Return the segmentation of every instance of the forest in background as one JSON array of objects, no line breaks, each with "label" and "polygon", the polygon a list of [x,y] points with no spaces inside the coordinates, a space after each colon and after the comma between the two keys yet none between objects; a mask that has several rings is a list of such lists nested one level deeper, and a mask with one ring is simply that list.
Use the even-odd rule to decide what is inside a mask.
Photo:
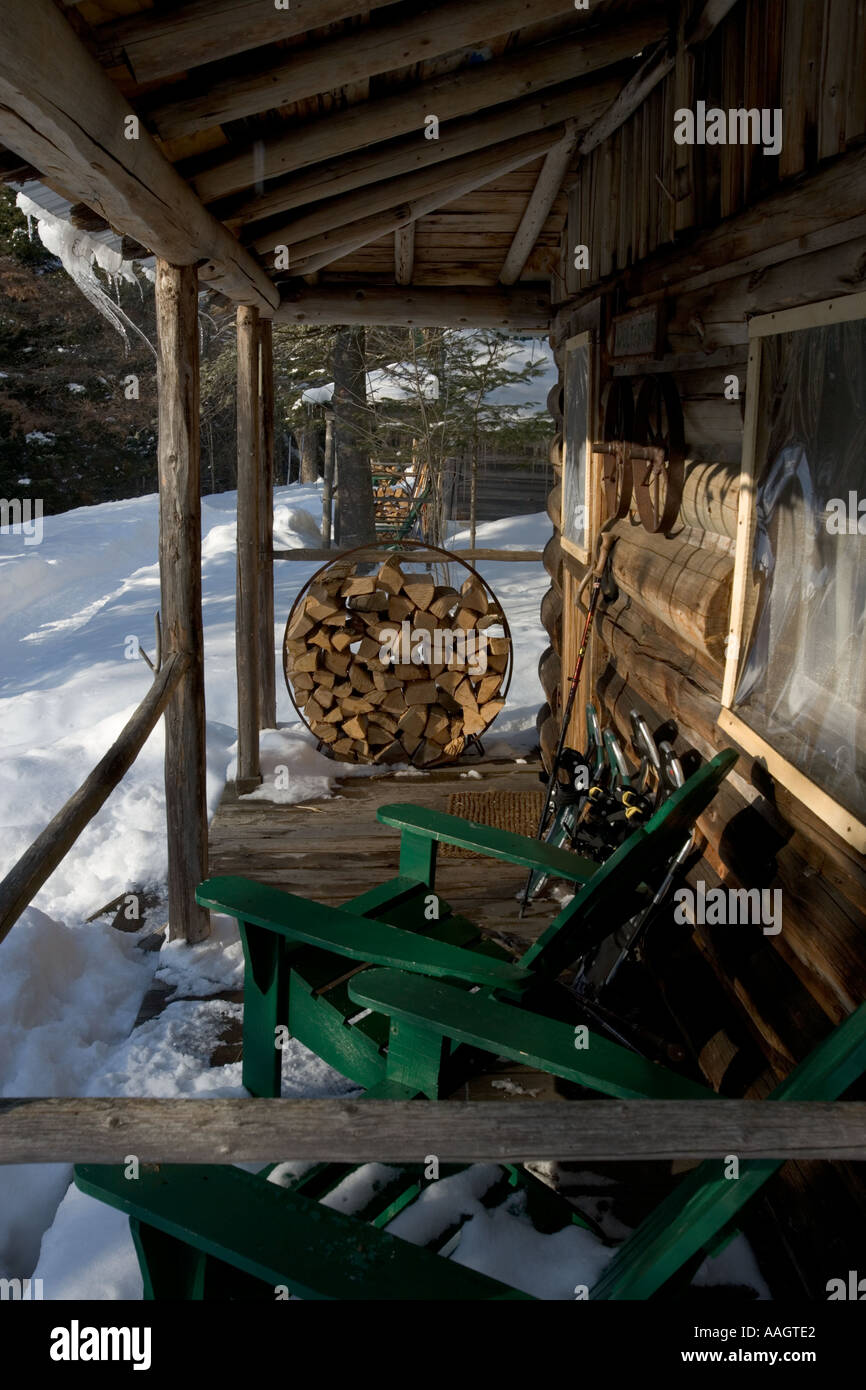
[{"label": "forest in background", "polygon": [[[0,497],[39,497],[46,513],[156,492],[156,370],[153,284],[141,273],[137,285],[121,282],[110,291],[142,336],[130,332],[127,343],[90,303],[18,211],[12,190],[0,190]],[[447,458],[477,459],[482,450],[519,454],[540,452],[551,430],[540,385],[536,401],[526,389],[515,393],[524,400],[503,400],[502,387],[523,387],[541,375],[541,366],[516,352],[514,341],[498,333],[404,329],[277,326],[274,332],[277,481],[309,480],[323,470],[326,401],[303,398],[341,377],[343,422],[337,430],[337,465],[341,456],[427,466],[435,477]],[[232,307],[206,291],[200,298],[202,491],[208,494],[235,488],[235,317]],[[369,372],[385,383],[370,394],[363,385]]]}]

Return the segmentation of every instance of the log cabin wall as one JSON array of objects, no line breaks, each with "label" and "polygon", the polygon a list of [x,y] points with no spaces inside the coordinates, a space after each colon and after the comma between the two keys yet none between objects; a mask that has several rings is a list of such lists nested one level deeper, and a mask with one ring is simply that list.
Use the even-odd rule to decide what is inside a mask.
[{"label": "log cabin wall", "polygon": [[[550,582],[540,613],[551,643],[538,662],[546,702],[537,715],[542,753],[549,760],[585,614],[573,601],[587,570],[563,549],[560,531],[565,342],[592,327],[596,352],[592,438],[601,438],[604,402],[611,382],[630,382],[662,370],[670,373],[682,403],[686,450],[685,483],[679,515],[667,535],[650,534],[633,515],[617,523],[612,568],[620,596],[600,612],[585,691],[628,748],[630,710],[641,710],[654,730],[672,718],[678,730],[676,751],[709,757],[734,741],[718,725],[733,575],[750,316],[866,289],[866,5],[850,0],[741,0],[694,56],[682,55],[631,119],[574,167],[554,298],[559,301],[550,339],[561,373],[547,404],[557,430],[550,450],[557,477],[547,505],[554,531],[543,555]],[[777,936],[763,935],[759,926],[697,926],[667,963],[671,1003],[691,1033],[702,1071],[716,1088],[731,1094],[764,1095],[866,996],[866,867],[863,857],[745,753],[700,823],[702,853],[687,879],[713,886],[782,888],[783,926]],[[863,1203],[863,1183],[841,1165],[817,1174],[813,1166],[787,1165],[773,1199],[819,1297],[833,1261],[833,1242],[801,1210],[804,1186],[810,1182],[808,1202]],[[674,111],[700,99],[709,106],[782,108],[785,134],[780,158],[765,157],[753,146],[679,146],[673,141]],[[632,363],[612,357],[612,318],[656,303],[661,308],[662,335],[655,360]],[[725,378],[738,377],[740,400],[725,399]],[[588,270],[574,269],[575,247],[588,248]],[[583,745],[583,699],[572,742]]]}]

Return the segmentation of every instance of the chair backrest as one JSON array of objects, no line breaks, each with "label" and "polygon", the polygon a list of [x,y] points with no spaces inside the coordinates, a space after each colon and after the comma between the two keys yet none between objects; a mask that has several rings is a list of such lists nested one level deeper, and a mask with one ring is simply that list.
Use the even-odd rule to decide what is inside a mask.
[{"label": "chair backrest", "polygon": [[601,866],[523,957],[521,963],[539,975],[555,976],[627,921],[646,901],[639,893],[640,886],[654,877],[680,851],[694,825],[737,760],[738,754],[727,748],[705,764],[662,804],[646,824],[636,830]]}]

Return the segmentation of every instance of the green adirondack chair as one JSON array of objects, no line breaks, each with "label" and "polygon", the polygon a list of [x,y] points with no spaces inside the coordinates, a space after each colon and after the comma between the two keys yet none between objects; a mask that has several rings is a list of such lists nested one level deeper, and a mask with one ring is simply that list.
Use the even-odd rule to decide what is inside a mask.
[{"label": "green adirondack chair", "polygon": [[[77,1165],[74,1179],[80,1189],[129,1215],[148,1299],[273,1298],[278,1287],[306,1299],[523,1299],[529,1295],[445,1259],[448,1229],[423,1249],[383,1229],[421,1191],[417,1171],[399,1170],[351,1216],[320,1203],[354,1169],[322,1163],[307,1170],[285,1188],[233,1167],[169,1165],[143,1169],[135,1183],[127,1181],[122,1166]],[[352,982],[353,1001],[385,1012],[390,1020],[389,1077],[377,1093],[406,1100],[416,1094],[414,1048],[428,1054],[457,1039],[525,1061],[610,1095],[716,1099],[714,1093],[591,1034],[587,1048],[576,1050],[571,1027],[488,997],[473,996],[448,983],[401,971],[374,969]],[[720,1249],[735,1217],[785,1159],[744,1160],[736,1180],[724,1177],[722,1160],[708,1160],[686,1177],[618,1249],[588,1295],[593,1300],[647,1299],[692,1262]],[[866,1004],[862,1006],[815,1049],[771,1095],[773,1101],[835,1100],[866,1071]],[[545,1229],[559,1229],[574,1217],[553,1193],[532,1190]],[[528,1179],[506,1164],[499,1182],[513,1186]]]},{"label": "green adirondack chair", "polygon": [[[217,877],[201,883],[196,896],[201,905],[237,918],[245,951],[243,1082],[253,1095],[266,1097],[280,1094],[280,1054],[274,1043],[283,1027],[343,1074],[365,1087],[376,1087],[387,1074],[388,1019],[372,1005],[357,1009],[349,985],[365,967],[383,966],[435,978],[452,979],[538,1013],[561,1010],[565,1003],[578,1008],[565,991],[551,989],[560,973],[613,932],[646,901],[646,887],[676,853],[735,762],[737,754],[727,749],[702,767],[602,865],[562,849],[432,810],[397,804],[379,808],[378,818],[401,831],[398,876],[336,909],[238,877]],[[436,851],[442,841],[531,869],[543,869],[576,885],[575,896],[519,962],[484,937],[435,892]],[[424,1064],[422,1092],[432,1096],[449,1095],[474,1065],[472,1050],[444,1041],[432,1070]]]}]

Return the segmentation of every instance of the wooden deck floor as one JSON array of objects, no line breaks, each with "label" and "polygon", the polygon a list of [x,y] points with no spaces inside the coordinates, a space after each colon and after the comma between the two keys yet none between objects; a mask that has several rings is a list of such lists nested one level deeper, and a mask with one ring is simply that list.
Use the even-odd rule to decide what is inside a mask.
[{"label": "wooden deck floor", "polygon": [[[399,834],[375,819],[378,806],[401,801],[447,811],[450,793],[538,792],[538,762],[475,760],[419,776],[346,777],[331,798],[305,802],[303,807],[238,797],[232,785],[226,787],[210,829],[209,874],[236,874],[329,904],[338,905],[397,874]],[[548,901],[531,906],[520,920],[518,896],[525,882],[525,871],[492,859],[440,855],[436,887],[453,908],[474,920],[482,930],[523,951],[549,923],[556,907]],[[480,773],[480,778],[465,776],[472,768]]]}]

